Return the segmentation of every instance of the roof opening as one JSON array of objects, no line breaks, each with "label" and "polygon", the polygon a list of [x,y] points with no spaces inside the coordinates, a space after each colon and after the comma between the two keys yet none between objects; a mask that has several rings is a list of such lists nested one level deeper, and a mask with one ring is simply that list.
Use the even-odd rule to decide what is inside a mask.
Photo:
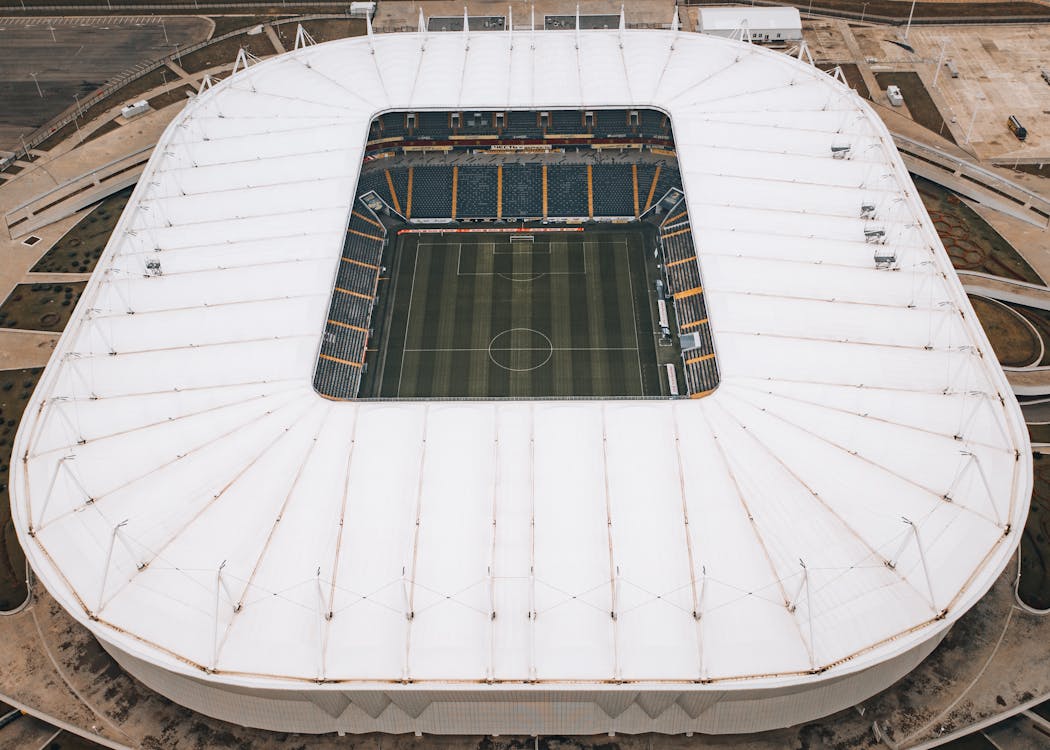
[{"label": "roof opening", "polygon": [[668,116],[652,109],[389,113],[374,119],[349,220],[314,380],[317,392],[334,399],[508,399],[700,397],[717,387],[718,371],[695,246]]}]

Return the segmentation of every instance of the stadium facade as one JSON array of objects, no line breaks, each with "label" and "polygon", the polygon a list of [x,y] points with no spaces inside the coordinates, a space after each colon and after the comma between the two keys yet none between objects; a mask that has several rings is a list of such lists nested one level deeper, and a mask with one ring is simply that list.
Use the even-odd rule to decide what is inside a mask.
[{"label": "stadium facade", "polygon": [[[1017,405],[884,124],[856,94],[827,74],[785,55],[732,41],[669,30],[380,35],[311,46],[240,71],[191,102],[165,132],[41,381],[17,436],[11,490],[16,528],[40,582],[136,678],[186,707],[239,724],[288,731],[486,733],[749,732],[798,723],[850,706],[893,683],[921,661],[999,576],[1019,542],[1032,485],[1028,437]],[[721,370],[718,390],[703,399],[547,401],[333,401],[314,392],[313,377],[371,120],[385,111],[606,109],[654,108],[669,114]]]}]

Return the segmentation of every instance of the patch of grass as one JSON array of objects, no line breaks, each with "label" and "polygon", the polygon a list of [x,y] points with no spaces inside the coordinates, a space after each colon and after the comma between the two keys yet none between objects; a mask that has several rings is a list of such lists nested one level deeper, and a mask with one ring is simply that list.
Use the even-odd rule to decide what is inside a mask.
[{"label": "patch of grass", "polygon": [[[365,33],[365,26],[363,20],[347,18],[343,19],[321,19],[303,22],[304,29],[319,43],[349,37],[358,36]],[[291,42],[294,42],[295,24],[286,24],[281,27],[285,34],[291,33]],[[282,42],[289,46],[289,42],[282,37]]]},{"label": "patch of grass", "polygon": [[86,286],[86,281],[61,284],[43,283],[17,285],[9,296],[0,307],[0,328],[11,328],[55,332],[61,332],[69,321],[75,305]]},{"label": "patch of grass", "polygon": [[33,267],[30,271],[41,273],[85,273],[93,271],[102,252],[111,234],[131,195],[133,187],[129,187],[105,199],[83,218],[46,253]]},{"label": "patch of grass", "polygon": [[1018,367],[1035,364],[1040,355],[1040,342],[1038,336],[1022,318],[1008,307],[996,301],[970,295],[970,300],[981,324],[988,336],[1000,365]]},{"label": "patch of grass", "polygon": [[44,368],[23,369],[0,371],[0,531],[0,610],[12,609],[22,603],[26,596],[25,581],[25,557],[16,535],[11,516],[8,488],[14,435],[27,403]]},{"label": "patch of grass", "polygon": [[439,237],[406,235],[400,239],[390,290],[392,310],[387,331],[379,331],[377,349],[369,353],[360,395],[394,398],[461,398],[640,397],[664,395],[660,359],[673,356],[672,347],[657,349],[654,339],[649,260],[646,237],[640,229],[613,229],[537,236],[534,244],[511,243],[505,235]]},{"label": "patch of grass", "polygon": [[851,63],[819,63],[818,67],[826,72],[832,70],[836,67],[840,68],[848,85],[856,91],[862,97],[871,101],[870,91],[859,69],[858,65]]},{"label": "patch of grass", "polygon": [[[1034,454],[1034,484],[1031,508],[1020,543],[1021,571],[1019,594],[1022,600],[1030,606],[1040,609],[1050,608],[1050,457]],[[1038,436],[1045,439],[1044,435],[1036,427]]]},{"label": "patch of grass", "polygon": [[161,109],[170,105],[179,103],[184,104],[189,101],[189,94],[195,93],[195,89],[190,86],[183,86],[169,91],[149,99],[149,104],[152,109]]}]

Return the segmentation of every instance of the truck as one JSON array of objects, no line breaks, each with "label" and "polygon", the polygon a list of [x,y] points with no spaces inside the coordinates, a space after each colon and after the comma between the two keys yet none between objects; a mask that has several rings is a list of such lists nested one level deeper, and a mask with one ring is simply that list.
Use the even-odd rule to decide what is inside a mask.
[{"label": "truck", "polygon": [[1027,137],[1027,131],[1016,116],[1010,115],[1008,119],[1008,127],[1018,140],[1025,141]]}]

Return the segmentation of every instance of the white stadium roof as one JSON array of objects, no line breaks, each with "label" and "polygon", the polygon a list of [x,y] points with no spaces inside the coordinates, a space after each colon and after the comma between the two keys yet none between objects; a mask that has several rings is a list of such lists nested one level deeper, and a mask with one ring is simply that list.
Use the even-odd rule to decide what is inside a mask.
[{"label": "white stadium roof", "polygon": [[[380,35],[311,46],[241,71],[187,105],[163,135],[30,404],[16,441],[12,494],[17,529],[38,577],[67,609],[102,640],[140,659],[214,684],[302,690],[401,683],[453,689],[493,682],[490,688],[667,686],[728,690],[802,685],[870,667],[940,635],[991,586],[1019,541],[1031,486],[1029,445],[1020,412],[883,123],[851,90],[820,71],[779,53],[728,40],[666,31],[614,31]],[[721,373],[719,390],[700,400],[335,402],[314,393],[312,377],[371,118],[382,111],[656,107],[671,117]],[[875,270],[873,249],[896,253],[894,270]],[[884,247],[864,242],[873,227],[886,231]],[[150,259],[162,261],[163,276],[147,274]],[[859,218],[865,203],[875,204],[876,219]]]}]

